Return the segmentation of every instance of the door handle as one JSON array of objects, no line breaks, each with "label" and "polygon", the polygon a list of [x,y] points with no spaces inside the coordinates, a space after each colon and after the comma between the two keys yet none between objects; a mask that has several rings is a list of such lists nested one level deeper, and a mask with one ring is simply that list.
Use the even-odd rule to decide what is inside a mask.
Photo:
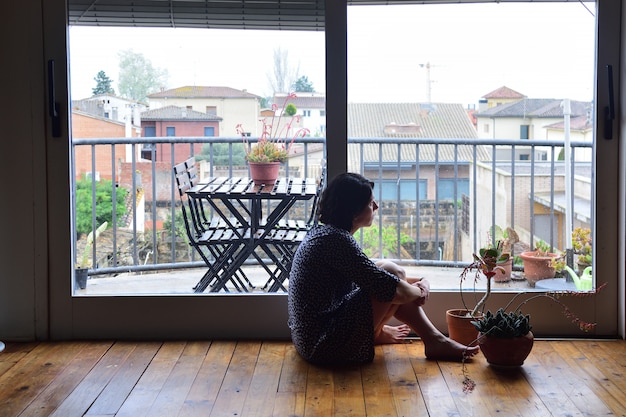
[{"label": "door handle", "polygon": [[61,131],[60,106],[56,101],[55,82],[55,64],[54,60],[48,60],[48,105],[49,115],[51,120],[52,137],[61,137]]},{"label": "door handle", "polygon": [[613,139],[613,122],[615,118],[614,98],[613,87],[613,78],[612,65],[607,65],[608,95],[608,99],[609,101],[608,106],[605,106],[604,111],[604,139],[609,140]]}]

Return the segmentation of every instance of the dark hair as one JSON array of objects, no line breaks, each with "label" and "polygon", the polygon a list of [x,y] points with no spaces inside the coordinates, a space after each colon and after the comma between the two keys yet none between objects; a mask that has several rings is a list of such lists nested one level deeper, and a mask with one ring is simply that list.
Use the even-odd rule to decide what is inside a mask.
[{"label": "dark hair", "polygon": [[319,221],[325,224],[330,224],[348,231],[351,230],[354,217],[360,213],[369,204],[374,184],[366,178],[359,174],[353,173],[343,173],[334,178],[327,186],[323,192],[320,199],[318,209],[318,215]]}]

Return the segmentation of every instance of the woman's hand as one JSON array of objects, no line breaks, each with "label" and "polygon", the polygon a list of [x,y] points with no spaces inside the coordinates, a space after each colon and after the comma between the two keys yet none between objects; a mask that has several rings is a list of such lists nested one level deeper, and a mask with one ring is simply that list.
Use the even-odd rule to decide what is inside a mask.
[{"label": "woman's hand", "polygon": [[413,302],[419,306],[420,306],[424,305],[427,300],[429,296],[430,289],[430,285],[428,281],[424,279],[418,279],[420,280],[415,280],[410,284],[420,289],[422,295]]}]

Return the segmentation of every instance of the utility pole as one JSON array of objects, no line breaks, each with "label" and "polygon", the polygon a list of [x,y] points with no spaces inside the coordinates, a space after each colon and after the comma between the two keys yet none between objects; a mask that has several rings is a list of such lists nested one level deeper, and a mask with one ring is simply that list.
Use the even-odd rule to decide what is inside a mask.
[{"label": "utility pole", "polygon": [[430,105],[431,101],[431,82],[432,84],[431,77],[431,66],[429,62],[425,63],[427,64],[419,64],[420,66],[421,67],[426,69],[426,85],[427,97],[427,101]]}]

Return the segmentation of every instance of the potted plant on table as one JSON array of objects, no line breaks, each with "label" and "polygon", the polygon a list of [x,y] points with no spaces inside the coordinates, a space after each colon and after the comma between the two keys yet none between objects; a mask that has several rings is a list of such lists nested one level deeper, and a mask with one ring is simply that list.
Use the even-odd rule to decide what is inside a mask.
[{"label": "potted plant on table", "polygon": [[[482,317],[485,304],[491,293],[491,278],[499,271],[504,271],[502,265],[509,260],[510,254],[502,251],[502,241],[497,241],[495,245],[480,249],[478,254],[473,254],[473,262],[464,268],[461,274],[460,287],[460,292],[464,309],[451,309],[446,311],[446,320],[448,328],[449,337],[454,340],[469,346],[477,344],[477,339],[478,333],[471,323],[475,319]],[[480,300],[471,308],[468,307],[463,294],[463,284],[468,274],[473,271],[475,272],[474,279],[475,284],[480,278],[481,274],[487,278],[486,291]]]},{"label": "potted plant on table", "polygon": [[539,240],[536,245],[535,250],[523,252],[520,255],[524,264],[524,274],[528,283],[532,288],[538,280],[554,278],[555,276],[558,264],[557,259],[561,257],[561,255],[553,251],[548,243],[542,240]]},{"label": "potted plant on table", "polygon": [[[241,135],[245,146],[246,158],[250,171],[250,176],[256,185],[273,185],[278,177],[280,165],[288,159],[292,147],[296,139],[306,136],[310,130],[301,127],[293,132],[292,124],[299,121],[296,107],[288,100],[297,96],[292,92],[284,102],[281,110],[277,118],[278,105],[273,104],[271,109],[275,112],[270,121],[266,118],[261,119],[262,125],[262,133],[256,145],[249,145],[249,136],[244,130],[241,123],[236,126],[237,133]],[[283,119],[284,115],[290,119]]]}]

